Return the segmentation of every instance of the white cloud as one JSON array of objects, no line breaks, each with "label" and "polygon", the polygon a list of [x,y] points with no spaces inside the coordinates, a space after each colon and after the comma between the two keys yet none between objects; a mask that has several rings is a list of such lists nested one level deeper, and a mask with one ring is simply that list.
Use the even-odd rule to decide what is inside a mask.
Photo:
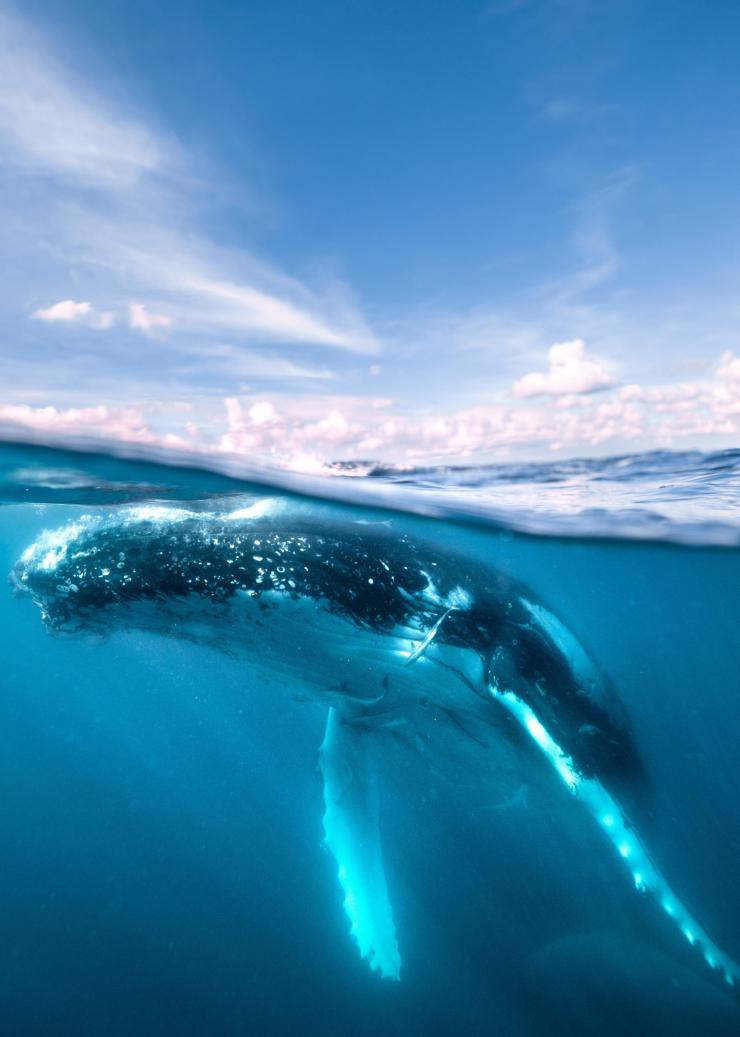
[{"label": "white cloud", "polygon": [[[727,385],[716,375],[701,382],[652,386],[629,385],[599,394],[570,394],[554,402],[546,398],[506,401],[428,416],[394,410],[393,401],[360,397],[283,398],[278,404],[262,399],[252,402],[235,398],[227,403],[228,430],[219,441],[220,450],[264,457],[307,470],[329,460],[371,458],[419,463],[431,460],[504,457],[513,452],[529,454],[553,450],[572,453],[637,448],[657,443],[668,446],[698,437],[712,442],[740,435],[740,380]],[[255,421],[263,412],[270,420]]]},{"label": "white cloud", "polygon": [[[203,365],[207,365],[208,345],[215,331],[238,341],[316,344],[350,352],[373,353],[379,346],[357,308],[342,289],[314,291],[243,248],[223,250],[200,228],[206,200],[210,206],[213,182],[220,177],[222,194],[236,193],[219,171],[207,167],[153,124],[107,98],[105,89],[65,66],[57,55],[70,47],[67,40],[44,39],[20,15],[0,14],[0,217],[4,224],[6,249],[16,270],[25,262],[45,292],[84,278],[87,294],[114,300],[117,313],[125,310],[132,294],[141,308],[130,312],[128,324],[148,334],[165,331],[164,313],[181,334],[201,338]],[[96,326],[109,327],[112,317],[100,315]],[[84,69],[84,54],[76,65]]]},{"label": "white cloud", "polygon": [[36,310],[31,316],[35,319],[39,319],[50,323],[63,322],[73,322],[86,321],[89,317],[92,308],[90,302],[76,302],[72,300],[62,300],[48,307]]},{"label": "white cloud", "polygon": [[323,463],[341,459],[375,459],[415,463],[449,460],[479,460],[556,451],[578,454],[701,441],[711,446],[736,441],[740,435],[740,379],[726,381],[719,372],[727,357],[723,356],[713,375],[701,381],[651,386],[633,384],[615,388],[601,395],[575,394],[553,399],[508,400],[436,414],[410,413],[387,398],[333,395],[283,395],[277,400],[264,395],[230,396],[217,405],[226,411],[212,410],[215,402],[201,401],[180,410],[152,402],[140,405],[69,408],[0,404],[0,421],[54,435],[81,435],[186,448],[207,453],[226,452],[306,470],[318,470]]},{"label": "white cloud", "polygon": [[[307,384],[332,382],[337,380],[337,373],[326,367],[314,367],[297,363],[280,354],[277,350],[262,352],[243,346],[215,341],[209,343],[207,358],[209,375],[214,394],[222,397],[224,393],[246,393],[254,391],[255,385],[267,383],[283,388],[291,383],[302,382]],[[189,385],[193,381],[200,379],[201,385],[197,394],[203,396],[210,391],[202,384],[203,362],[203,345],[197,338],[178,335],[172,359],[171,374],[176,373],[182,385]],[[2,378],[2,366],[0,362],[0,378]],[[153,385],[153,391],[157,394],[157,386]],[[163,348],[169,349],[169,344],[163,344]]]},{"label": "white cloud", "polygon": [[129,307],[129,326],[146,334],[156,333],[158,331],[165,331],[169,329],[172,323],[172,319],[168,316],[151,312],[146,306],[140,303],[131,303]]},{"label": "white cloud", "polygon": [[548,351],[549,366],[547,372],[532,372],[517,380],[514,385],[514,394],[518,399],[541,395],[555,396],[590,393],[608,388],[615,384],[615,379],[602,363],[587,356],[585,344],[581,338],[554,344]]},{"label": "white cloud", "polygon": [[249,417],[254,425],[264,425],[277,419],[277,412],[273,404],[268,401],[257,401],[249,410]]},{"label": "white cloud", "polygon": [[230,282],[215,270],[199,272],[195,271],[187,272],[180,284],[197,303],[199,312],[196,318],[206,323],[230,327],[287,341],[308,342],[362,352],[375,352],[375,345],[368,331],[336,328],[309,308],[250,285]]},{"label": "white cloud", "polygon": [[0,421],[40,431],[58,434],[91,435],[134,442],[149,442],[155,438],[146,425],[142,412],[131,406],[112,408],[102,405],[79,408],[34,407],[27,405],[0,405]]},{"label": "white cloud", "polygon": [[733,352],[727,350],[722,355],[716,370],[716,376],[721,379],[727,381],[740,381],[740,356],[735,356]]},{"label": "white cloud", "polygon": [[109,311],[96,311],[89,301],[77,302],[73,300],[62,300],[45,308],[40,308],[31,314],[32,319],[37,319],[49,323],[75,323],[102,330],[110,329],[115,322],[115,315]]},{"label": "white cloud", "polygon": [[121,116],[97,96],[86,96],[84,87],[69,70],[60,65],[49,48],[41,48],[39,41],[21,20],[0,12],[0,135],[4,160],[25,170],[50,171],[95,186],[119,186],[145,175],[162,171],[172,160],[170,147],[141,124]]},{"label": "white cloud", "polygon": [[[342,337],[301,314],[297,308],[256,292],[250,292],[251,299],[244,307],[244,324],[256,328],[262,326],[265,334],[289,340],[299,339],[313,328],[313,335],[318,342],[324,337],[325,344],[339,345]],[[89,301],[79,302],[69,299],[34,311],[30,317],[49,323],[75,323],[99,329],[108,329],[116,325],[116,314],[111,311],[97,311]],[[229,354],[234,358],[241,357],[245,374],[257,376],[332,378],[332,373],[325,370],[313,371],[283,359],[251,354],[251,364],[246,364],[247,353],[234,347],[216,345],[208,348],[215,358]],[[167,314],[159,313],[139,301],[129,304],[125,320],[129,327],[150,336],[166,333],[173,326],[173,318]],[[235,314],[231,321],[222,310],[220,320],[214,315],[214,325],[222,323],[228,327],[240,320]],[[191,314],[188,328],[192,332],[195,318]],[[212,288],[213,294],[217,297],[226,294]],[[238,295],[246,294],[246,290],[241,290]]]},{"label": "white cloud", "polygon": [[[148,410],[85,407],[88,398],[119,401],[160,392],[165,373],[179,395],[203,392],[200,411],[183,435],[208,448],[208,433],[226,449],[262,452],[274,458],[357,456],[425,458],[500,454],[508,450],[543,450],[554,444],[575,452],[586,446],[696,435],[737,435],[740,358],[726,350],[707,379],[676,385],[640,384],[611,392],[615,376],[608,363],[591,356],[580,339],[554,345],[546,368],[532,358],[571,327],[614,357],[629,342],[638,366],[631,376],[648,381],[654,375],[648,355],[676,355],[675,341],[711,356],[721,352],[720,332],[736,323],[736,313],[708,322],[698,308],[692,325],[686,311],[647,319],[634,307],[634,318],[607,299],[604,287],[621,266],[612,232],[613,210],[636,177],[631,169],[619,171],[569,214],[576,226],[563,276],[527,291],[526,304],[509,295],[507,302],[445,315],[423,307],[383,325],[394,354],[383,362],[384,381],[392,376],[407,404],[366,397],[319,395],[314,380],[340,381],[347,370],[353,385],[380,373],[380,363],[368,366],[381,346],[346,287],[311,286],[243,248],[223,249],[205,227],[216,181],[219,195],[234,192],[158,128],[122,102],[107,101],[105,84],[64,68],[60,58],[70,43],[33,37],[18,16],[0,15],[0,215],[8,275],[1,286],[7,311],[29,313],[28,286],[35,302],[62,299],[32,314],[50,325],[49,344],[73,326],[112,330],[104,350],[74,349],[78,335],[66,335],[65,365],[47,366],[51,349],[28,350],[21,336],[10,340],[0,363],[4,398],[15,385],[15,399],[60,405],[15,410],[13,420],[46,429],[89,429],[100,435],[161,438],[163,417]],[[308,390],[300,400],[283,392],[267,400],[253,389],[262,380],[304,379]],[[475,407],[458,401],[480,399],[481,383],[501,396],[521,371],[531,371],[515,383],[514,398]],[[331,369],[314,345],[368,357],[361,368],[355,357],[336,357]],[[213,410],[215,397],[234,399],[227,424]],[[119,346],[126,327],[151,336],[157,346],[130,333]],[[504,0],[501,10],[524,6],[517,0]],[[294,363],[295,346],[308,347]]]}]

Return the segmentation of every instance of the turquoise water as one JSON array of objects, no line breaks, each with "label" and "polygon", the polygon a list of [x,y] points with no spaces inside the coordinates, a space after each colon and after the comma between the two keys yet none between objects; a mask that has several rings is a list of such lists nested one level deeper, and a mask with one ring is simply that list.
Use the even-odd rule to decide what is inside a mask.
[{"label": "turquoise water", "polygon": [[[0,702],[4,748],[0,765],[4,826],[1,1031],[10,1034],[480,1034],[740,1034],[738,993],[686,938],[649,889],[641,891],[607,834],[496,700],[471,702],[492,714],[490,730],[462,713],[450,723],[433,711],[421,726],[375,721],[361,728],[371,744],[385,875],[402,965],[399,982],[380,976],[357,951],[327,834],[319,755],[329,710],[341,701],[313,672],[317,658],[351,682],[354,656],[323,647],[325,617],[301,612],[304,635],[266,631],[242,654],[234,619],[208,617],[208,636],[156,622],[133,601],[114,623],[102,605],[91,623],[50,635],[34,602],[8,589],[0,600],[4,648]],[[654,457],[586,471],[477,472],[387,473],[318,485],[277,476],[237,481],[233,474],[8,444],[0,455],[0,548],[6,572],[41,535],[91,515],[94,529],[162,500],[202,516],[247,508],[269,496],[319,530],[375,530],[475,574],[494,571],[520,584],[573,634],[613,690],[639,755],[641,774],[609,786],[672,892],[724,955],[740,961],[740,804],[738,755],[740,647],[736,458]],[[380,641],[355,624],[352,643],[361,674]],[[398,669],[415,689],[427,679],[414,661]]]}]

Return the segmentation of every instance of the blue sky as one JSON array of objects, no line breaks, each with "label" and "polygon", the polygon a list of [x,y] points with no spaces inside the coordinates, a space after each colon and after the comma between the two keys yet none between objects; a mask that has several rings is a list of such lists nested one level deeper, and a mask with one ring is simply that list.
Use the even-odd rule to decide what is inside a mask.
[{"label": "blue sky", "polygon": [[505,0],[478,3],[292,2],[40,2],[28,0],[21,6],[0,6],[0,186],[5,278],[0,293],[0,419],[51,435],[83,433],[206,450],[230,450],[306,468],[340,457],[381,457],[387,460],[473,460],[613,452],[650,447],[736,446],[740,429],[740,242],[739,6],[730,3]]}]

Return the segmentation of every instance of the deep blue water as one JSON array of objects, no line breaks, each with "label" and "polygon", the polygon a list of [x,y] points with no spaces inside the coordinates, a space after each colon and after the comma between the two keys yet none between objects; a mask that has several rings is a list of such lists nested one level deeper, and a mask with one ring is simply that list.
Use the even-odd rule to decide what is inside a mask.
[{"label": "deep blue water", "polygon": [[[360,958],[350,938],[333,860],[322,847],[322,786],[316,763],[327,713],[298,671],[293,686],[267,664],[254,671],[236,654],[131,627],[101,638],[49,636],[33,603],[15,597],[9,586],[0,598],[3,849],[0,1033],[65,1035],[398,1034],[740,1034],[740,999],[633,880],[600,830],[528,747],[479,746],[443,736],[423,755],[394,738],[378,738],[383,849],[403,964],[401,983],[380,979]],[[268,490],[221,473],[8,444],[0,454],[0,566],[8,572],[36,537],[83,514],[107,513],[146,500],[202,501],[232,506],[268,492],[298,500],[329,527],[338,518],[374,523],[513,575],[565,623],[612,682],[628,715],[646,772],[642,837],[673,888],[725,953],[740,961],[740,656],[737,456],[664,455],[578,470],[475,474],[438,472],[332,480],[332,487],[276,477]]]}]

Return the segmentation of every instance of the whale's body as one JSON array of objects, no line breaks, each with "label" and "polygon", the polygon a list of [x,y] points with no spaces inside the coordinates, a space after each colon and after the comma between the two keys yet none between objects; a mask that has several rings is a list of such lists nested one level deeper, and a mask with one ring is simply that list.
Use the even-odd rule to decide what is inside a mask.
[{"label": "whale's body", "polygon": [[631,871],[637,890],[653,892],[662,909],[730,983],[740,976],[738,966],[718,948],[669,886],[632,825],[630,813],[643,781],[643,766],[614,693],[570,631],[546,608],[505,574],[483,569],[464,557],[399,535],[385,525],[347,519],[317,519],[309,509],[266,499],[234,511],[217,513],[167,507],[125,508],[45,533],[23,553],[11,576],[16,587],[34,599],[49,630],[62,633],[105,632],[117,626],[146,628],[168,636],[188,637],[236,652],[309,685],[329,710],[320,756],[325,801],[324,842],[335,858],[346,910],[359,951],[382,976],[399,979],[401,963],[381,850],[373,740],[386,731],[423,745],[424,722],[446,723],[465,733],[490,728],[494,737],[518,740],[550,765],[555,776],[593,817]]}]

